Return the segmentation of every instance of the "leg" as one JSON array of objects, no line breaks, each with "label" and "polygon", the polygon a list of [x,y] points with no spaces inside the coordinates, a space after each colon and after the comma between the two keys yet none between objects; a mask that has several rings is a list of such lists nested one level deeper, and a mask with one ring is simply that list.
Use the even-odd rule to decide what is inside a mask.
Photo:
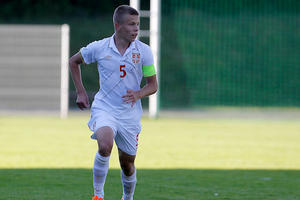
[{"label": "leg", "polygon": [[130,155],[126,153],[119,149],[119,158],[121,169],[121,177],[123,185],[123,200],[133,200],[133,196],[135,188],[136,182],[137,182],[136,177],[136,170],[134,164],[135,159],[135,155]]},{"label": "leg", "polygon": [[104,185],[109,166],[109,160],[113,145],[114,132],[113,131],[110,127],[106,126],[98,129],[96,133],[96,136],[98,144],[98,152],[96,153],[93,170],[93,177],[94,195],[99,197],[100,198],[104,198]]},{"label": "leg", "polygon": [[112,129],[113,128],[107,127],[109,126],[105,126],[100,128],[99,128],[96,133],[96,135],[98,146],[98,150],[100,155],[104,157],[106,157],[110,156],[112,149],[113,145],[114,133]]}]

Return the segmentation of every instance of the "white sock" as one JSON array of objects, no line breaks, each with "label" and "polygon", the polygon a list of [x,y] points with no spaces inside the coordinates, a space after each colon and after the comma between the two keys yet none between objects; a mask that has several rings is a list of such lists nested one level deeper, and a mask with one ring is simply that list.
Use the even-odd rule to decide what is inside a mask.
[{"label": "white sock", "polygon": [[133,200],[133,197],[137,180],[136,177],[136,168],[134,172],[131,176],[126,176],[121,169],[121,178],[123,185],[123,200]]},{"label": "white sock", "polygon": [[95,157],[93,171],[93,179],[94,195],[100,197],[100,198],[104,198],[104,186],[108,170],[109,166],[109,162],[110,156],[106,157],[101,156],[99,153],[100,152],[97,152]]}]

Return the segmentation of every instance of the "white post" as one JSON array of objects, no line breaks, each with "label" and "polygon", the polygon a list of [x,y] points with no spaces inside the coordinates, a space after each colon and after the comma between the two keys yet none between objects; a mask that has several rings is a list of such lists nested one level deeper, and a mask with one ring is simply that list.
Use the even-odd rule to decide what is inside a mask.
[{"label": "white post", "polygon": [[130,0],[130,6],[134,8],[139,11],[140,9],[140,0]]},{"label": "white post", "polygon": [[[130,0],[130,6],[134,8],[138,11],[140,10],[140,0]],[[136,39],[139,39],[140,32],[139,34]]]},{"label": "white post", "polygon": [[61,26],[61,84],[60,107],[60,117],[63,118],[67,118],[68,114],[68,101],[69,95],[68,91],[69,85],[69,72],[68,68],[69,50],[69,25],[65,24]]},{"label": "white post", "polygon": [[[161,10],[161,1],[159,0],[151,0],[150,3],[150,46],[152,50],[154,58],[154,65],[156,69],[156,74],[158,81],[159,79],[159,73],[160,65],[159,67],[160,61],[160,30]],[[153,95],[152,94],[149,98],[149,117],[151,118],[155,118],[158,116],[159,106],[159,91]]]}]

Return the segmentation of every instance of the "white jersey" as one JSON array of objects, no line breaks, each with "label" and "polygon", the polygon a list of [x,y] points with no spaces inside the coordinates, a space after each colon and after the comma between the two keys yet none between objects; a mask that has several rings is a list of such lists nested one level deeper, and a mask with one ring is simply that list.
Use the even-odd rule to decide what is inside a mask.
[{"label": "white jersey", "polygon": [[123,101],[122,96],[126,94],[128,89],[134,90],[135,91],[140,90],[140,86],[143,75],[142,67],[153,65],[153,56],[150,47],[138,40],[133,41],[127,49],[123,56],[119,52],[116,47],[114,41],[113,36],[97,41],[91,43],[85,47],[81,48],[80,52],[83,59],[86,64],[97,62],[97,66],[100,80],[100,89],[95,96],[91,109],[98,109],[103,110],[111,114],[118,119],[130,120],[133,122],[139,122],[142,114],[142,108],[140,98],[131,108],[131,103],[128,104]]}]

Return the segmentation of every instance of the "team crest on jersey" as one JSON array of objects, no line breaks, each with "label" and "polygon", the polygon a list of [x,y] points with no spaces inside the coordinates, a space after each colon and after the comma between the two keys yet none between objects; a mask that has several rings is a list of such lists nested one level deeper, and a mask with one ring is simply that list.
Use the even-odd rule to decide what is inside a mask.
[{"label": "team crest on jersey", "polygon": [[135,63],[139,63],[140,59],[140,53],[132,53],[132,62]]}]

